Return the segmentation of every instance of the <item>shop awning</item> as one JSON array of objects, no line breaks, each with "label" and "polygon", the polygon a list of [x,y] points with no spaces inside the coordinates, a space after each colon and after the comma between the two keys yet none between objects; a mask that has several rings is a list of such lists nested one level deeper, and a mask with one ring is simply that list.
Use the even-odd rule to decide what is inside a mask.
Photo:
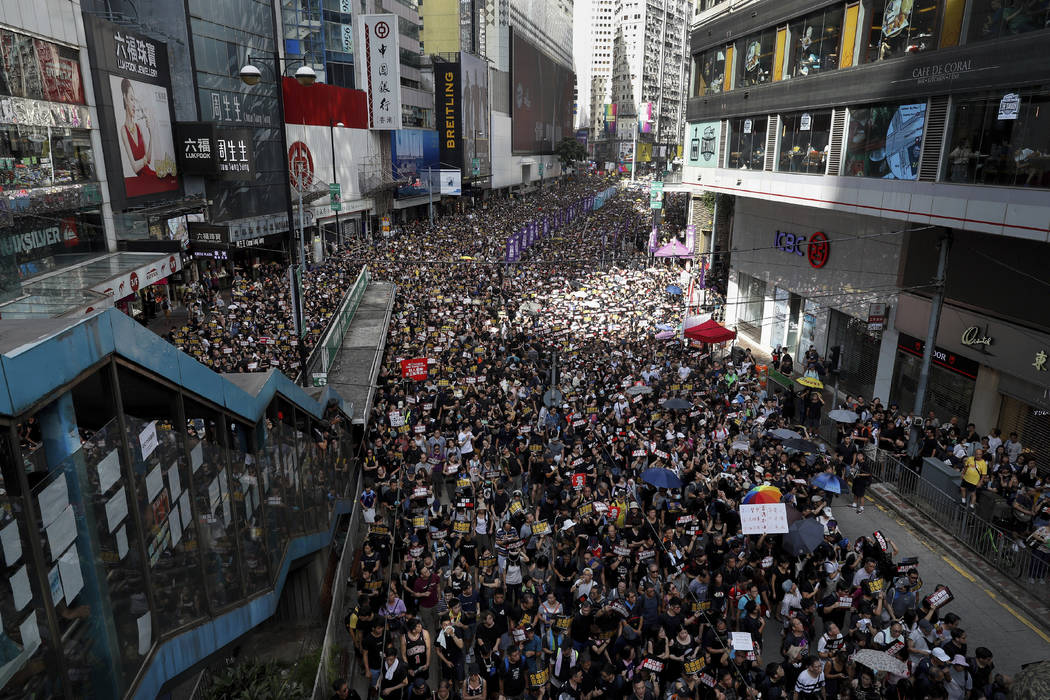
[{"label": "shop awning", "polygon": [[8,303],[0,305],[0,317],[7,318],[62,317],[82,314],[113,305],[114,300],[128,296],[167,277],[181,269],[181,257],[178,253],[121,252],[101,256],[66,266],[56,271],[26,280],[21,283],[21,295]]}]

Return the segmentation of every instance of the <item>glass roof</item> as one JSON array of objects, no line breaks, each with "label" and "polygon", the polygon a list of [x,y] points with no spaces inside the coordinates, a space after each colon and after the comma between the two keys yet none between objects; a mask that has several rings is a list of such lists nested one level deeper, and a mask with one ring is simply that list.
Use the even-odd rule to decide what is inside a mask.
[{"label": "glass roof", "polygon": [[22,281],[22,295],[8,303],[0,305],[0,316],[7,318],[60,317],[90,306],[102,308],[112,305],[112,298],[91,289],[144,266],[168,260],[170,253],[134,252],[120,252],[99,257]]}]

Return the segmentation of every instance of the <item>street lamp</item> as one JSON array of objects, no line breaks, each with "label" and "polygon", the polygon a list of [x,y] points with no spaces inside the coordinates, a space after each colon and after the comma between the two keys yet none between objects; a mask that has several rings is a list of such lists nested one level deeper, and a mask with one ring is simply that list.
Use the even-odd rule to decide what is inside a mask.
[{"label": "street lamp", "polygon": [[[306,361],[307,355],[302,340],[305,333],[305,321],[301,291],[299,284],[305,265],[302,219],[303,215],[300,190],[300,252],[299,256],[300,274],[296,275],[292,262],[294,254],[294,215],[290,196],[291,184],[289,168],[284,167],[285,183],[289,195],[287,201],[288,255],[291,268],[290,278],[293,312],[296,328],[300,362],[300,372],[304,386],[308,385]],[[283,93],[283,86],[279,79],[277,83],[278,125],[283,152],[286,158],[289,150],[285,125],[285,113]],[[261,82],[262,72],[259,67],[253,64],[251,54],[246,55],[247,63],[238,71],[238,76],[245,85],[254,86]],[[314,70],[306,64],[304,59],[297,59],[305,63],[296,70],[294,77],[301,86],[308,87],[316,82],[317,76]],[[271,69],[276,79],[282,77],[281,63],[282,57],[275,51],[272,56],[273,63]]]}]

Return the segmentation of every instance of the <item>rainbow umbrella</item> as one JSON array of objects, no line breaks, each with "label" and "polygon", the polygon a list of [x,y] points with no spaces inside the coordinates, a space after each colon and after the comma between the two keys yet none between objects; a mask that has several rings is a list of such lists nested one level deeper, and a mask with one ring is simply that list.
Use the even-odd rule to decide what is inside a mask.
[{"label": "rainbow umbrella", "polygon": [[754,488],[745,495],[742,501],[743,504],[767,504],[780,503],[782,498],[782,493],[778,488],[766,485],[762,485]]}]

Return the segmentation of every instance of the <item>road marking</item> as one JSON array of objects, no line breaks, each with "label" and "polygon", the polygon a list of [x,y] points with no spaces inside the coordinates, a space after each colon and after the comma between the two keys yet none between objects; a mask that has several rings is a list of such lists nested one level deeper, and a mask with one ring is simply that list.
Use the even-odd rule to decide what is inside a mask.
[{"label": "road marking", "polygon": [[985,592],[993,598],[1002,607],[1011,614],[1023,624],[1034,632],[1045,641],[1050,643],[1050,635],[1048,635],[1035,625],[1008,605],[997,599],[994,594],[986,590]]},{"label": "road marking", "polygon": [[947,563],[961,575],[972,583],[976,583],[976,579],[970,574],[946,556],[942,555],[942,559]]}]

